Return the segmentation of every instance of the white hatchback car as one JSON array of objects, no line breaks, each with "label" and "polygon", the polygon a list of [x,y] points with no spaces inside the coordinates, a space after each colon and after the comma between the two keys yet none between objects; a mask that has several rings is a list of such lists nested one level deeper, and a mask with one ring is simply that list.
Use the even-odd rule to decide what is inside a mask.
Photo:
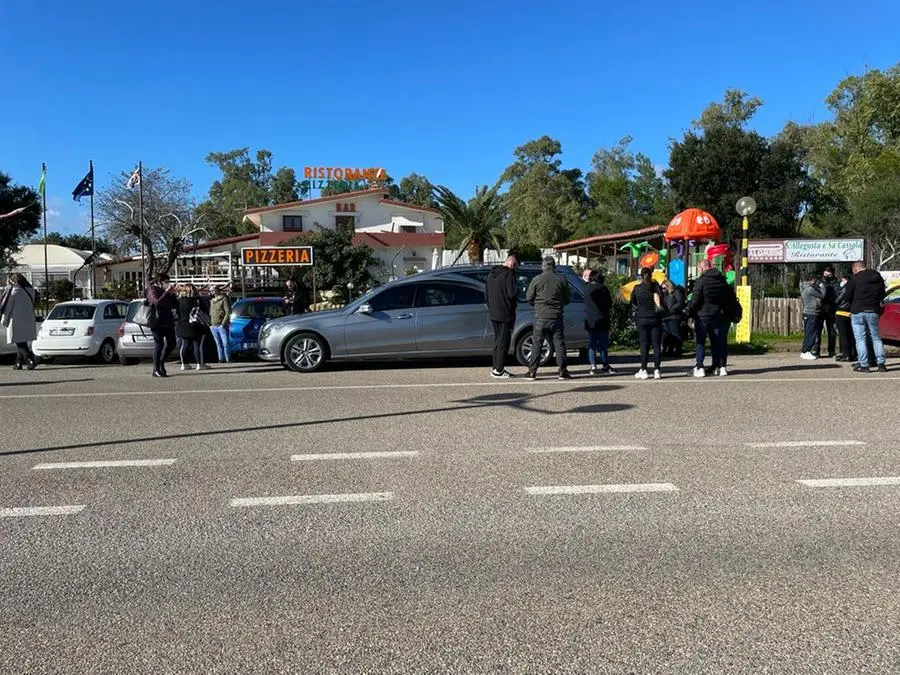
[{"label": "white hatchback car", "polygon": [[113,363],[116,359],[116,342],[118,335],[118,329],[126,315],[128,303],[116,300],[84,300],[59,303],[53,308],[44,321],[37,337],[32,346],[34,352],[38,357],[72,356],[99,357],[103,363]]}]

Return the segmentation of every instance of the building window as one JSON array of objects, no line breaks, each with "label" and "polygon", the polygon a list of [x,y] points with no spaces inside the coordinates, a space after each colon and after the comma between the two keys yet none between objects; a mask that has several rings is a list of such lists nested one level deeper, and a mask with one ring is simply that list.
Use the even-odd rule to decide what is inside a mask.
[{"label": "building window", "polygon": [[296,215],[286,215],[282,217],[282,223],[283,231],[288,232],[303,232],[302,223],[302,216]]},{"label": "building window", "polygon": [[345,228],[355,232],[355,217],[348,215],[336,215],[335,218],[335,229],[343,229]]},{"label": "building window", "polygon": [[408,225],[401,225],[400,228],[400,232],[407,233],[413,233],[418,232],[417,227]]}]

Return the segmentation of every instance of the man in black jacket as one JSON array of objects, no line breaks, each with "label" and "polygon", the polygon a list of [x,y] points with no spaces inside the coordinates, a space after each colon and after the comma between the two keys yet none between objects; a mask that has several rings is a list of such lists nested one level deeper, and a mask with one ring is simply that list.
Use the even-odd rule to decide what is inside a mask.
[{"label": "man in black jacket", "polygon": [[853,372],[864,373],[870,372],[867,338],[871,339],[878,371],[887,372],[884,347],[879,332],[879,318],[885,309],[883,303],[886,293],[884,278],[876,271],[867,269],[865,263],[858,262],[853,265],[853,276],[846,287],[844,299],[850,305],[851,323],[857,348],[858,362]]},{"label": "man in black jacket", "polygon": [[725,278],[708,260],[702,260],[698,266],[700,276],[695,283],[691,300],[687,313],[695,319],[696,347],[696,365],[693,373],[694,377],[704,377],[705,343],[708,335],[712,353],[712,364],[715,375],[726,376],[727,342],[728,329],[734,312],[736,299],[734,291]]},{"label": "man in black jacket", "polygon": [[286,283],[286,294],[284,298],[285,308],[286,313],[292,315],[305,313],[309,311],[309,306],[307,301],[305,289],[299,286],[297,282],[292,279],[288,279]]},{"label": "man in black jacket", "polygon": [[516,272],[518,261],[515,256],[509,255],[502,265],[495,266],[488,275],[485,288],[486,300],[494,332],[493,365],[491,376],[497,378],[508,378],[512,375],[505,369],[505,360],[510,346],[512,331],[515,323],[518,291]]},{"label": "man in black jacket", "polygon": [[822,301],[821,316],[827,336],[827,354],[829,358],[835,357],[837,337],[836,320],[837,296],[840,289],[835,273],[835,269],[833,265],[827,265],[824,269],[822,279],[822,288],[824,296]]}]

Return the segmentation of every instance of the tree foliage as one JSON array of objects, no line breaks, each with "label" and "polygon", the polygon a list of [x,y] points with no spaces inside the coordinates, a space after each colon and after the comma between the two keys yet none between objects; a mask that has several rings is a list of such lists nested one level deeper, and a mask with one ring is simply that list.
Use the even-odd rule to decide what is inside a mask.
[{"label": "tree foliage", "polygon": [[502,197],[498,195],[496,187],[489,189],[485,186],[479,187],[474,196],[468,203],[464,201],[445,186],[436,186],[434,189],[436,208],[443,218],[447,245],[452,249],[461,251],[456,260],[460,258],[464,250],[468,252],[469,262],[481,262],[485,250],[489,244],[498,250],[504,247],[504,235],[503,222],[505,211]]},{"label": "tree foliage", "polygon": [[248,233],[253,229],[244,222],[244,213],[247,209],[294,201],[302,197],[300,184],[293,169],[283,166],[273,176],[272,153],[264,149],[257,151],[254,160],[250,156],[250,149],[246,147],[225,152],[212,152],[207,155],[206,162],[219,168],[222,177],[211,184],[207,199],[199,205],[198,210],[204,219],[204,225],[212,238],[217,239]]},{"label": "tree foliage", "polygon": [[667,183],[657,172],[650,159],[641,153],[635,155],[628,150],[632,137],[626,136],[610,149],[600,149],[592,159],[592,171],[587,174],[588,193],[592,206],[589,216],[575,234],[582,236],[632,229],[666,222],[671,218],[673,205]]},{"label": "tree foliage", "polygon": [[[143,170],[144,247],[147,258],[149,275],[158,272],[167,272],[183,249],[186,236],[205,223],[195,213],[191,183],[186,179],[175,177],[164,167]],[[139,193],[137,188],[128,189],[125,184],[132,172],[124,171],[113,178],[108,187],[98,193],[96,201],[99,218],[118,253],[124,255],[137,254],[141,251]]]},{"label": "tree foliage", "polygon": [[[348,292],[348,283],[353,283],[353,296],[358,296],[362,291],[373,284],[373,276],[371,270],[380,264],[372,248],[364,244],[353,244],[354,233],[350,228],[322,229],[309,235],[299,237],[293,242],[314,247],[316,265],[315,267],[317,290],[333,290],[338,299],[346,300]],[[308,288],[312,289],[312,268],[304,267],[294,277]]]},{"label": "tree foliage", "polygon": [[734,129],[744,129],[748,123],[763,104],[762,100],[756,97],[748,98],[748,93],[735,89],[727,89],[724,94],[723,101],[710,103],[702,112],[700,118],[693,123],[694,128],[702,132],[717,129],[727,128]]},{"label": "tree foliage", "polygon": [[[71,234],[65,234],[57,232],[49,232],[47,236],[47,243],[83,251],[92,251],[92,242],[91,237],[87,235]],[[105,236],[95,237],[96,249],[99,253],[107,253],[112,254],[116,253],[116,248]],[[44,243],[44,238],[39,235],[30,239],[27,243],[40,245]]]},{"label": "tree foliage", "polygon": [[430,181],[424,176],[414,173],[412,173],[401,179],[399,184],[395,190],[391,189],[391,198],[414,205],[424,207],[434,208],[436,205],[434,194],[434,187]]},{"label": "tree foliage", "polygon": [[547,135],[518,147],[514,152],[515,160],[502,174],[501,182],[509,185],[506,202],[508,210],[507,230],[510,243],[514,246],[548,247],[566,238],[576,231],[586,214],[587,203],[581,169],[561,169],[561,144]]},{"label": "tree foliage", "polygon": [[40,223],[41,209],[38,193],[30,187],[14,184],[9,175],[0,171],[0,215],[5,215],[25,206],[24,211],[16,215],[0,219],[0,264],[7,260],[10,254],[19,248],[23,241],[38,230]]}]

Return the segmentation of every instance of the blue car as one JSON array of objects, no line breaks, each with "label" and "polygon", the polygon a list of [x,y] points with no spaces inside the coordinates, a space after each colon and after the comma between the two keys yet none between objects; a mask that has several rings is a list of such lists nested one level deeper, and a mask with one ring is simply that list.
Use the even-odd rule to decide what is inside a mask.
[{"label": "blue car", "polygon": [[239,299],[233,303],[229,323],[229,350],[231,354],[244,354],[251,353],[255,355],[258,347],[258,336],[261,327],[265,322],[285,315],[285,306],[283,298],[271,297]]}]

